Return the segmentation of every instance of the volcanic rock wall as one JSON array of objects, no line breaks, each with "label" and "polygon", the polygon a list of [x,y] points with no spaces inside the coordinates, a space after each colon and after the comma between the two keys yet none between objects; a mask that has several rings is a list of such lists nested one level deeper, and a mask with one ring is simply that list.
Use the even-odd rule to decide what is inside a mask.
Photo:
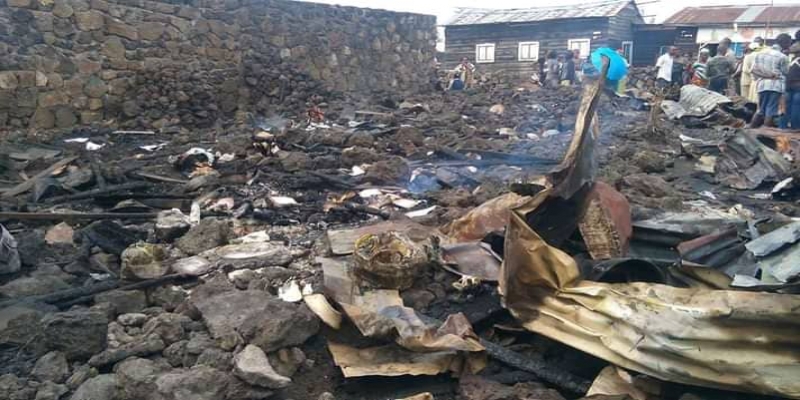
[{"label": "volcanic rock wall", "polygon": [[275,112],[303,105],[310,95],[332,92],[387,90],[415,91],[427,84],[435,51],[435,17],[279,0],[188,0],[174,3],[137,0],[0,0],[0,127],[62,128],[111,120],[121,126],[158,127],[174,125],[207,127],[220,116],[232,116],[236,111]]}]

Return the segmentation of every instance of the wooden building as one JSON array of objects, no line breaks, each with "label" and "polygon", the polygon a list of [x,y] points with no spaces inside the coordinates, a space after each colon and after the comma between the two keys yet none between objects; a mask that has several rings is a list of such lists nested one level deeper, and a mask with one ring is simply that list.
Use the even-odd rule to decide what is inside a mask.
[{"label": "wooden building", "polygon": [[631,62],[632,66],[653,66],[659,57],[666,52],[670,46],[677,46],[682,54],[687,54],[696,55],[698,51],[696,43],[697,28],[689,26],[679,26],[659,24],[636,25],[634,29],[636,39],[633,45],[633,56]]},{"label": "wooden building", "polygon": [[483,71],[503,71],[523,77],[529,76],[538,69],[537,60],[544,57],[550,50],[563,51],[578,49],[582,57],[588,56],[591,51],[600,47],[623,48],[629,60],[633,57],[634,41],[634,25],[645,23],[634,0],[607,0],[600,2],[591,2],[577,5],[503,10],[463,8],[457,9],[455,17],[445,26],[446,56],[443,67],[450,68],[456,66],[462,57],[467,57]]}]

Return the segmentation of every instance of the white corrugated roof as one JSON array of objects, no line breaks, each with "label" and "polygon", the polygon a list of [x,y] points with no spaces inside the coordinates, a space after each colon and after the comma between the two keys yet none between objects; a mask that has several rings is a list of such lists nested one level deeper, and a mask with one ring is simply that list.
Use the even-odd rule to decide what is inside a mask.
[{"label": "white corrugated roof", "polygon": [[734,22],[737,23],[747,23],[752,22],[764,11],[769,7],[767,6],[751,6],[742,13]]},{"label": "white corrugated roof", "polygon": [[517,9],[456,8],[456,14],[447,25],[449,26],[523,22],[531,22],[547,20],[604,17],[611,17],[621,12],[633,0],[605,0],[607,1],[585,3],[576,5],[529,8]]}]

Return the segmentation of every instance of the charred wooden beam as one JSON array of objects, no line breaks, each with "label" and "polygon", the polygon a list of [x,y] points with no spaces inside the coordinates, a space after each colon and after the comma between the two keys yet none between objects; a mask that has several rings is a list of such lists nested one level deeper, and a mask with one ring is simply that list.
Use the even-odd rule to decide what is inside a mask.
[{"label": "charred wooden beam", "polygon": [[75,212],[63,213],[33,212],[0,212],[0,219],[30,220],[53,221],[80,220],[120,219],[155,219],[159,213],[79,213]]},{"label": "charred wooden beam", "polygon": [[57,204],[77,200],[90,199],[98,196],[116,192],[142,189],[150,186],[150,184],[142,182],[132,182],[121,184],[108,186],[104,188],[100,188],[75,194],[53,197],[46,200],[45,202],[49,204]]}]

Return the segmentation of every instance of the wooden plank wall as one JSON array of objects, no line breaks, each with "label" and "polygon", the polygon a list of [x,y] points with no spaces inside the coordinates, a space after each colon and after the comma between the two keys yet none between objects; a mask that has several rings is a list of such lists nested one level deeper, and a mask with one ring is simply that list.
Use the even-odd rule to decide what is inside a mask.
[{"label": "wooden plank wall", "polygon": [[676,34],[674,29],[666,29],[662,30],[644,30],[636,32],[636,39],[634,42],[633,66],[653,66],[660,55],[659,51],[662,46],[668,46],[674,44]]},{"label": "wooden plank wall", "polygon": [[[660,55],[660,51],[661,47],[674,45],[678,47],[682,53],[697,54],[698,46],[695,42],[696,28],[688,27],[672,27],[668,26],[661,29],[657,29],[650,27],[644,27],[640,30],[635,30],[633,62],[633,66],[653,66]],[[685,32],[691,36],[683,37],[681,32]]]},{"label": "wooden plank wall", "polygon": [[623,41],[634,41],[634,46],[635,44],[634,28],[635,24],[640,24],[644,22],[640,14],[632,3],[630,3],[616,15],[609,18],[609,26],[607,35],[609,41],[608,45],[612,48],[620,48]]},{"label": "wooden plank wall", "polygon": [[563,20],[518,24],[495,24],[464,26],[447,26],[445,34],[446,55],[443,68],[454,68],[462,57],[467,57],[475,63],[475,45],[483,43],[495,43],[495,62],[476,64],[478,69],[492,72],[500,70],[523,77],[528,77],[538,70],[538,65],[533,61],[518,62],[518,46],[520,42],[538,41],[540,46],[540,57],[544,57],[549,50],[566,51],[569,39],[594,38],[595,32],[600,32],[600,38],[591,42],[592,50],[607,45],[606,33],[609,25],[608,18],[590,18],[577,20]]}]

